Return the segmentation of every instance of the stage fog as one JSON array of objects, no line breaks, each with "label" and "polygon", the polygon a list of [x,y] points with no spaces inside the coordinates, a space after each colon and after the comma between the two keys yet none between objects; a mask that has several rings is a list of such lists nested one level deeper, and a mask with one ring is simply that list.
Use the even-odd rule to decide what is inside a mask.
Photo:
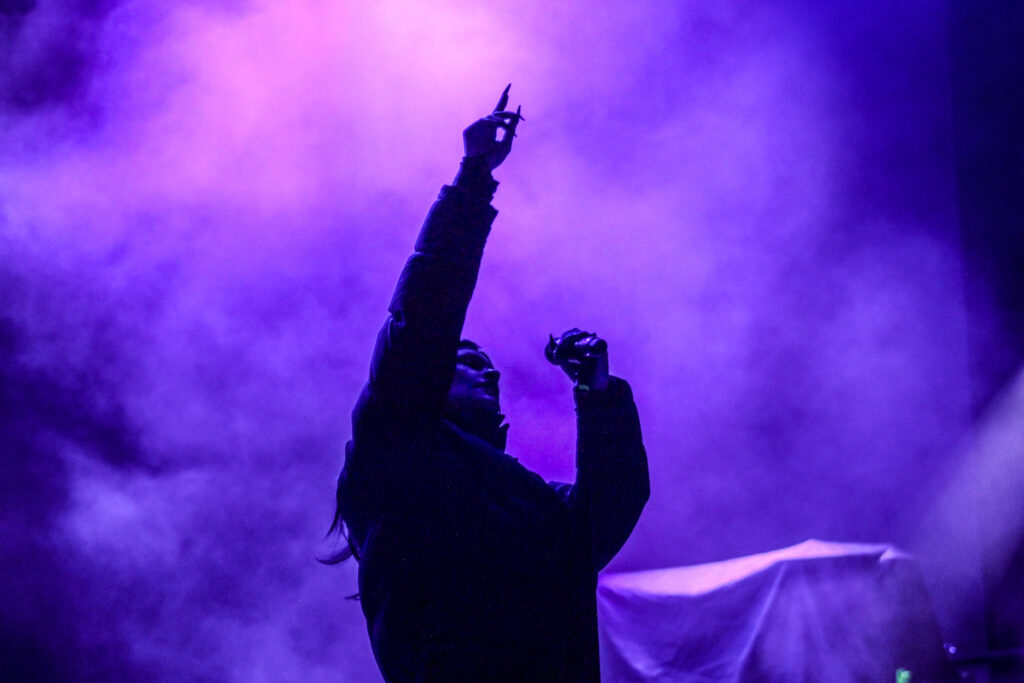
[{"label": "stage fog", "polygon": [[[1022,399],[1015,384],[979,419],[970,339],[978,323],[997,336],[998,303],[970,305],[958,194],[950,9],[946,3],[692,2],[587,3],[353,2],[24,2],[0,6],[0,376],[3,465],[2,655],[65,681],[379,681],[355,592],[355,562],[329,568],[315,561],[335,547],[326,537],[353,407],[395,282],[427,209],[459,167],[463,128],[491,108],[507,82],[524,115],[513,154],[497,171],[496,220],[465,329],[500,369],[510,453],[548,479],[572,480],[574,429],[571,386],[542,356],[547,337],[576,325],[608,340],[612,372],[633,384],[650,462],[652,495],[638,528],[607,572],[696,564],[779,548],[805,539],[896,544],[919,558],[946,639],[980,644],[982,562],[973,490],[1021,481],[1021,434],[1005,432]],[[1017,512],[995,509],[1009,547],[1020,541]]]}]

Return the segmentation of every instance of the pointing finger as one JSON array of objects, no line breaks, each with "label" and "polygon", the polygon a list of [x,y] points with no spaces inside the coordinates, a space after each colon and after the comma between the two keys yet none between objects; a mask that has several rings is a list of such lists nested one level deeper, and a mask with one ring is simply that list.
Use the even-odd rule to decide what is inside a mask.
[{"label": "pointing finger", "polygon": [[495,112],[504,110],[507,105],[508,101],[508,96],[511,85],[510,82],[505,88],[495,108]]}]

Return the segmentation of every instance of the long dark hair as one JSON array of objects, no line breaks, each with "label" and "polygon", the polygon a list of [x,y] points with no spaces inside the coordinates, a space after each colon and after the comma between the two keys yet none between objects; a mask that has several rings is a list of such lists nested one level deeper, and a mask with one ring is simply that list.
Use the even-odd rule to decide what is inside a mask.
[{"label": "long dark hair", "polygon": [[[325,537],[337,536],[344,539],[345,545],[337,551],[326,556],[316,558],[321,563],[327,565],[338,565],[355,556],[357,563],[360,559],[354,544],[352,542],[342,516],[341,511],[342,506],[341,501],[341,481],[340,476],[336,493],[336,505],[333,519]],[[349,595],[345,599],[360,600],[360,592]]]},{"label": "long dark hair", "polygon": [[342,516],[342,490],[340,475],[336,491],[336,503],[334,515],[330,526],[326,534],[327,537],[336,536],[344,539],[345,546],[325,557],[317,558],[319,562],[328,565],[337,565],[353,557],[359,562],[359,556],[350,538]]}]

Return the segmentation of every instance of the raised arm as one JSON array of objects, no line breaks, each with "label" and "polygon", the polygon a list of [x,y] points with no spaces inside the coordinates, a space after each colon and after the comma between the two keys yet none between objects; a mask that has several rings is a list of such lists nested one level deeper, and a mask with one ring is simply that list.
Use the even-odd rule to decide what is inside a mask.
[{"label": "raised arm", "polygon": [[623,546],[636,524],[650,494],[648,466],[636,407],[628,382],[608,374],[607,344],[594,335],[574,329],[549,343],[547,354],[550,361],[561,366],[573,381],[577,416],[577,476],[574,485],[553,485],[566,501],[579,523],[580,533],[590,534],[595,570],[603,568]]},{"label": "raised arm", "polygon": [[577,419],[577,479],[569,498],[570,505],[577,505],[581,514],[589,514],[592,523],[595,569],[599,570],[608,564],[625,543],[637,522],[650,494],[648,464],[642,441],[638,415],[628,382],[616,377],[610,377],[607,389],[603,391],[575,392]]},{"label": "raised arm", "polygon": [[506,87],[494,112],[470,125],[464,132],[465,155],[454,183],[442,189],[438,199],[430,210],[415,245],[415,251],[404,267],[388,310],[390,314],[379,334],[372,357],[369,381],[356,411],[377,407],[392,417],[403,416],[409,419],[429,419],[439,416],[443,410],[453,373],[456,353],[468,305],[474,289],[484,246],[491,224],[497,213],[489,204],[497,185],[490,174],[509,154],[520,113],[505,111],[510,88]]}]

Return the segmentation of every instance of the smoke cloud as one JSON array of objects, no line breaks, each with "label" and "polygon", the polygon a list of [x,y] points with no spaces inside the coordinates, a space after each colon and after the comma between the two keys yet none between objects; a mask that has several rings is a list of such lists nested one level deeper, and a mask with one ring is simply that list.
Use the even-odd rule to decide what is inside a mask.
[{"label": "smoke cloud", "polygon": [[804,539],[910,543],[928,500],[954,470],[955,444],[967,422],[966,370],[942,13],[936,3],[870,3],[848,8],[796,0],[776,5],[651,1],[618,7],[528,0],[500,8],[465,2],[149,2],[20,0],[0,6],[0,341],[4,450],[3,658],[45,680],[378,680],[355,592],[355,568],[318,566],[353,404],[392,288],[429,204],[458,168],[462,128],[489,111],[507,81],[526,116],[511,156],[498,171],[497,217],[465,334],[483,344],[501,371],[512,454],[548,478],[571,479],[574,429],[568,386],[540,354],[548,335],[578,325],[609,339],[613,371],[634,385],[651,460],[653,496],[639,527],[611,569],[628,570],[709,561],[778,547]]}]

